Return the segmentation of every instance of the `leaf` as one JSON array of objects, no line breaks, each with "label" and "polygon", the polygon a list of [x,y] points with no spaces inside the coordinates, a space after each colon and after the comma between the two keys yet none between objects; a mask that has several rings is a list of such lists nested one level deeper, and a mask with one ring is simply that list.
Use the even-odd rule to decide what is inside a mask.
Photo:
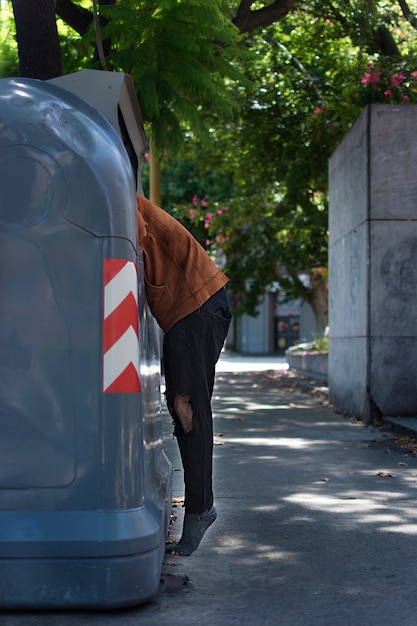
[{"label": "leaf", "polygon": [[395,478],[395,475],[391,473],[387,472],[379,471],[378,473],[377,471],[377,475],[381,477],[386,478],[390,477],[391,478]]}]

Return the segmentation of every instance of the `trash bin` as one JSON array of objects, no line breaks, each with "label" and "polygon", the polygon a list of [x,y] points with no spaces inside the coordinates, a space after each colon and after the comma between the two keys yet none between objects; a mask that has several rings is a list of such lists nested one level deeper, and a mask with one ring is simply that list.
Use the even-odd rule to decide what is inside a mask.
[{"label": "trash bin", "polygon": [[[91,608],[128,606],[145,602],[158,591],[171,505],[172,468],[163,450],[160,399],[158,328],[147,307],[144,290],[143,263],[136,236],[136,190],[140,183],[140,164],[146,141],[130,78],[123,74],[94,71],[46,82],[22,78],[0,80],[0,608]],[[86,78],[92,92],[100,95],[103,114],[89,97],[80,98]]]}]

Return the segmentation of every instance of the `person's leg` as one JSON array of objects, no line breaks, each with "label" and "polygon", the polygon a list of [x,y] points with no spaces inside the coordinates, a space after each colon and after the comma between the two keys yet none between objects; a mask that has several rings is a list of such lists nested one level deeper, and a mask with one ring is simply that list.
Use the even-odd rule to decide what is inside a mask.
[{"label": "person's leg", "polygon": [[196,331],[206,323],[198,314],[188,316],[166,334],[164,341],[164,352],[166,395],[168,407],[174,422],[174,432],[180,451],[184,473],[186,513],[201,514],[213,505],[212,484],[212,439],[211,385],[207,378],[210,370],[214,368],[214,364],[207,363],[205,346],[203,341],[196,343],[197,336],[202,334]]},{"label": "person's leg", "polygon": [[213,433],[212,424],[211,399],[213,389],[215,368],[230,322],[230,313],[225,292],[221,290],[196,312],[188,316],[167,333],[164,339],[164,362],[165,366],[167,403],[175,425],[174,433],[177,438],[183,464],[185,488],[185,515],[182,539],[168,550],[185,556],[191,554],[198,546],[207,528],[215,521],[217,513],[213,505],[212,470]]}]

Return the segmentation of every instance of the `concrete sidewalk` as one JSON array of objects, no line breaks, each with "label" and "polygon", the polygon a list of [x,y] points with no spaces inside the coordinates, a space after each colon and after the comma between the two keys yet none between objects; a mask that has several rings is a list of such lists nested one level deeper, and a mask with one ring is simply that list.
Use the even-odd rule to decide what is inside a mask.
[{"label": "concrete sidewalk", "polygon": [[[226,626],[244,623],[253,626],[414,626],[417,622],[417,569],[415,563],[417,552],[417,458],[398,444],[392,434],[362,424],[334,412],[325,401],[293,387],[284,367],[268,371],[250,371],[223,363],[219,368],[213,403],[215,419],[215,494],[219,517],[207,533],[199,549],[190,557],[166,556],[160,593],[152,602],[140,607],[117,611],[85,612],[0,613],[0,626]],[[174,495],[179,505],[173,509],[178,518],[171,528],[171,540],[180,534],[183,511],[180,505],[183,491],[181,466],[176,444],[171,435],[170,419],[166,413],[165,426],[166,451],[174,466]]]}]

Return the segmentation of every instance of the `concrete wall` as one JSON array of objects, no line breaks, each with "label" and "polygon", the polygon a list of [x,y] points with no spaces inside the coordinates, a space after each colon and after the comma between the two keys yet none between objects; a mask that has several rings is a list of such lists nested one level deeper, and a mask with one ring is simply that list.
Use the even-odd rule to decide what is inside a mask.
[{"label": "concrete wall", "polygon": [[260,314],[256,317],[251,317],[248,315],[244,315],[237,320],[237,325],[236,350],[239,352],[255,354],[269,354],[273,349],[272,327],[273,325],[273,304],[271,294],[266,293],[257,309]]},{"label": "concrete wall", "polygon": [[417,105],[370,105],[364,111],[331,158],[329,164],[329,329],[329,398],[334,405],[368,421],[375,415],[417,415]]},{"label": "concrete wall", "polygon": [[317,324],[313,309],[307,302],[301,302],[300,309],[300,342],[310,342],[317,338],[318,334],[317,329]]}]

